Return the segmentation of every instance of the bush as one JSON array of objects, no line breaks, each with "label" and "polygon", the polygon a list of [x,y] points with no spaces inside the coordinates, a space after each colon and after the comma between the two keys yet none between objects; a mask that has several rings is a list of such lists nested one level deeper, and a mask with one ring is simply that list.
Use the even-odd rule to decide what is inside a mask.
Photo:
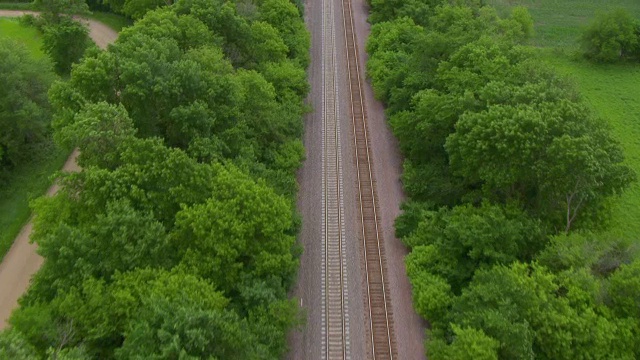
[{"label": "bush", "polygon": [[598,15],[594,22],[588,27],[582,37],[582,43],[585,57],[598,62],[615,62],[620,60],[638,56],[640,49],[639,43],[640,25],[625,9],[618,9],[610,12]]}]

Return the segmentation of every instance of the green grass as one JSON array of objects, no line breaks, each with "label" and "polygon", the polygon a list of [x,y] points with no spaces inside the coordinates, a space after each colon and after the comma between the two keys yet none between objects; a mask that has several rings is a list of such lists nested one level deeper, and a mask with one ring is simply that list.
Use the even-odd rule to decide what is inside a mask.
[{"label": "green grass", "polygon": [[[597,114],[611,125],[613,135],[621,144],[624,150],[627,164],[640,176],[640,64],[617,64],[611,65],[593,64],[579,57],[579,38],[586,25],[591,22],[595,14],[617,8],[625,8],[635,17],[640,19],[640,0],[487,0],[488,4],[495,6],[502,15],[508,13],[510,7],[521,5],[527,7],[534,19],[536,33],[531,45],[539,47],[541,56],[561,73],[569,77],[576,85],[586,102]],[[640,182],[634,184],[619,198],[613,201],[610,234],[637,240],[640,236]]]},{"label": "green grass", "polygon": [[41,36],[36,29],[20,25],[17,19],[13,18],[0,18],[0,38],[10,38],[24,45],[35,58],[42,58],[46,56],[41,47]]},{"label": "green grass", "polygon": [[486,0],[487,4],[495,7],[503,15],[508,13],[510,8],[518,5],[527,7],[535,22],[535,36],[533,40],[534,45],[542,47],[578,48],[578,40],[583,28],[594,18],[595,14],[617,8],[624,8],[629,10],[635,17],[640,18],[640,0],[635,0]]},{"label": "green grass", "polygon": [[[547,60],[562,73],[569,75],[576,83],[584,99],[598,115],[611,125],[613,136],[622,144],[626,159],[626,163],[640,175],[640,65],[595,65],[586,61],[576,61],[566,57],[556,56]],[[611,233],[627,238],[638,239],[640,234],[640,183],[636,182],[613,204]]]},{"label": "green grass", "polygon": [[5,174],[0,180],[0,259],[2,259],[12,244],[19,232],[30,216],[29,200],[43,195],[52,183],[51,175],[62,168],[70,152],[55,148],[54,144],[40,147],[32,161],[25,163],[11,170],[10,174]]}]

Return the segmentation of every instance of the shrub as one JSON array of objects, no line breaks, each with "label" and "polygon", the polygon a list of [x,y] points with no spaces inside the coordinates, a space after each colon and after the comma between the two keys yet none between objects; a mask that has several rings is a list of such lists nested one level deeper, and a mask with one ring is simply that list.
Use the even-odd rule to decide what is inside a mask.
[{"label": "shrub", "polygon": [[626,10],[620,9],[598,15],[594,22],[587,28],[582,37],[582,43],[585,57],[598,62],[614,62],[624,59],[636,56],[640,50],[639,43],[639,36],[640,28],[638,23]]}]

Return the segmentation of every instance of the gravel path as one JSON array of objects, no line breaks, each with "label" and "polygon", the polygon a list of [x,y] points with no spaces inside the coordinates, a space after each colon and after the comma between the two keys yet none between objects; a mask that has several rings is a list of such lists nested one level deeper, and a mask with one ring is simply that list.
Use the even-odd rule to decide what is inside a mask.
[{"label": "gravel path", "polygon": [[[7,325],[6,321],[17,304],[18,298],[26,291],[32,276],[42,266],[43,260],[36,252],[37,245],[29,242],[33,222],[29,221],[19,233],[12,246],[0,264],[0,330],[4,329]],[[104,49],[117,38],[117,32],[103,24],[93,20],[82,19],[90,28],[90,36],[99,47]],[[62,170],[68,172],[76,172],[80,170],[76,162],[78,151],[74,150],[66,162]],[[27,14],[38,14],[31,11],[0,10],[0,17],[17,17]],[[48,196],[53,194],[58,190],[58,185],[53,185],[47,192]]]}]

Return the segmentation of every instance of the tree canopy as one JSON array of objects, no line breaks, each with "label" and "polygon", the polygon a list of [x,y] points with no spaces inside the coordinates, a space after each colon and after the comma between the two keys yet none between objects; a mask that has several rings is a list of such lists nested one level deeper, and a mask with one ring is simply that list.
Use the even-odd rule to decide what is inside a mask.
[{"label": "tree canopy", "polygon": [[45,261],[11,318],[12,331],[0,335],[12,353],[24,342],[25,353],[35,353],[37,358],[80,359],[90,358],[111,359],[149,358],[277,359],[286,351],[286,333],[300,322],[298,305],[287,297],[298,265],[296,238],[299,222],[294,207],[297,187],[295,175],[304,155],[301,139],[307,89],[305,68],[308,63],[309,38],[297,8],[287,1],[269,0],[256,6],[256,14],[239,14],[234,3],[184,0],[171,6],[147,12],[106,51],[91,48],[79,64],[72,66],[70,78],[56,82],[48,93],[54,115],[54,139],[61,145],[80,148],[81,173],[60,174],[60,191],[54,196],[34,200],[35,219],[33,239]]},{"label": "tree canopy", "polygon": [[[404,156],[403,186],[409,198],[396,222],[396,233],[411,250],[405,261],[413,292],[414,307],[431,324],[426,345],[429,359],[555,359],[638,358],[640,351],[634,341],[640,334],[637,305],[637,246],[623,239],[601,237],[591,232],[606,228],[609,204],[636,179],[636,175],[624,162],[622,148],[612,137],[604,119],[595,116],[570,83],[537,59],[535,51],[526,45],[533,31],[533,21],[525,8],[516,8],[505,18],[498,17],[496,10],[476,0],[403,2],[372,0],[368,71],[376,97],[386,103],[389,122]],[[608,40],[617,55],[627,55],[635,45],[617,43],[615,36]],[[627,33],[632,21],[619,13],[600,24],[615,22]]]}]

